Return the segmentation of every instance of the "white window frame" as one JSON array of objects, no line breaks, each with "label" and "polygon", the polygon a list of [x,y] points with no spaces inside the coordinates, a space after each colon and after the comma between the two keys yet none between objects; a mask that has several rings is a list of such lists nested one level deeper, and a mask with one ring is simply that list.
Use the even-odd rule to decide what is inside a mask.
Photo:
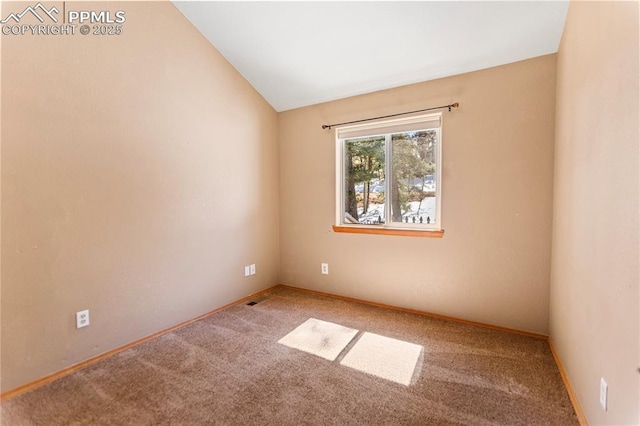
[{"label": "white window frame", "polygon": [[[335,198],[335,224],[339,227],[363,229],[377,229],[425,231],[442,231],[441,221],[442,193],[442,113],[420,115],[356,125],[338,127],[335,131],[336,179]],[[415,130],[436,130],[436,169],[435,173],[436,187],[435,195],[436,201],[436,217],[434,222],[429,224],[391,222],[391,206],[390,197],[391,191],[392,153],[391,134]],[[385,223],[372,225],[350,223],[345,221],[345,214],[344,210],[345,202],[345,140],[352,139],[359,136],[341,136],[345,134],[353,134],[357,135],[363,133],[369,136],[378,136],[385,135]],[[421,128],[421,123],[425,123],[425,128]],[[433,123],[437,121],[437,127]]]}]

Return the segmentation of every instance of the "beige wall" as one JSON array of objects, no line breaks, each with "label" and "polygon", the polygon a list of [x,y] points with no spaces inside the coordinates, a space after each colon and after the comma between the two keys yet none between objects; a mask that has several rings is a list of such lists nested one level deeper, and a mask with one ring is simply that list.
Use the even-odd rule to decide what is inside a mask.
[{"label": "beige wall", "polygon": [[[291,285],[536,332],[547,333],[549,289],[556,55],[550,55],[486,70],[279,113],[281,283]],[[345,234],[333,233],[335,199],[334,132],[320,129],[322,124],[358,119],[445,104],[460,102],[460,109],[444,113],[443,138],[443,185],[442,222],[445,233],[442,239]],[[329,262],[330,275],[320,275],[320,262]]]},{"label": "beige wall", "polygon": [[[127,22],[122,36],[4,36],[2,42],[2,355],[2,392],[276,284],[278,271],[277,114],[170,3],[115,3],[83,4],[86,10],[126,10]],[[76,330],[75,311],[90,309],[91,326]],[[256,262],[258,275],[245,279],[242,266]],[[27,3],[3,4],[3,12],[23,10]]]},{"label": "beige wall", "polygon": [[[640,423],[640,375],[636,369],[640,367],[639,264],[639,131],[638,2],[571,2],[558,57],[556,137],[550,326],[552,338],[590,425],[628,425]],[[606,413],[599,406],[599,384],[602,376],[609,384],[609,408]]]}]

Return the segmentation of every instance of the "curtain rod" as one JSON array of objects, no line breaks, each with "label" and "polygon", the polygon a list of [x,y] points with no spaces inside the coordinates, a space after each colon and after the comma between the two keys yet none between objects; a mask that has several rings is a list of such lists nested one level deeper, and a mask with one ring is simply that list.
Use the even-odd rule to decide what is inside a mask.
[{"label": "curtain rod", "polygon": [[427,111],[448,108],[449,112],[454,108],[458,108],[460,103],[456,102],[451,104],[447,105],[429,108],[418,110],[388,115],[370,118],[341,123],[329,124],[322,125],[322,129],[330,129],[333,127],[343,125],[351,124],[369,121],[380,119],[393,117]]}]

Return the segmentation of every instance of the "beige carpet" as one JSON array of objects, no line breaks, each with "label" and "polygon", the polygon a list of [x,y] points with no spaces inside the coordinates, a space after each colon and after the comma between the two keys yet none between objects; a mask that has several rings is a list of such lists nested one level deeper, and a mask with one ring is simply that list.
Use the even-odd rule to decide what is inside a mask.
[{"label": "beige carpet", "polygon": [[[577,420],[546,342],[528,337],[311,295],[278,287],[253,306],[239,305],[132,348],[59,380],[0,404],[1,425],[114,425],[261,424],[294,425],[404,424],[435,425],[463,424],[478,425],[577,425]],[[360,331],[333,361],[277,342],[311,318]],[[397,352],[417,359],[408,385],[381,376],[384,365],[404,357]],[[383,339],[390,339],[415,345],[396,350]],[[373,336],[362,341],[367,332]]]}]

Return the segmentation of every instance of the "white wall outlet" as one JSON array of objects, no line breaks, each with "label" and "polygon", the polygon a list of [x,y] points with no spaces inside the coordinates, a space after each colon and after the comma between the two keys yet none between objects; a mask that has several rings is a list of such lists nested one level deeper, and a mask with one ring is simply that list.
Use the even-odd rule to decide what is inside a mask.
[{"label": "white wall outlet", "polygon": [[246,277],[251,275],[251,270],[250,266],[245,266],[244,269],[244,276]]},{"label": "white wall outlet", "polygon": [[76,313],[76,320],[77,328],[87,327],[90,323],[89,318],[89,310],[84,310]]},{"label": "white wall outlet", "polygon": [[321,270],[322,274],[329,274],[329,268],[328,263],[322,263],[321,266]]},{"label": "white wall outlet", "polygon": [[608,390],[608,386],[604,378],[601,378],[600,385],[600,403],[603,409],[603,410],[607,411],[607,404]]},{"label": "white wall outlet", "polygon": [[256,273],[256,266],[255,264],[251,264],[250,267],[250,273],[251,275],[255,275]]}]

